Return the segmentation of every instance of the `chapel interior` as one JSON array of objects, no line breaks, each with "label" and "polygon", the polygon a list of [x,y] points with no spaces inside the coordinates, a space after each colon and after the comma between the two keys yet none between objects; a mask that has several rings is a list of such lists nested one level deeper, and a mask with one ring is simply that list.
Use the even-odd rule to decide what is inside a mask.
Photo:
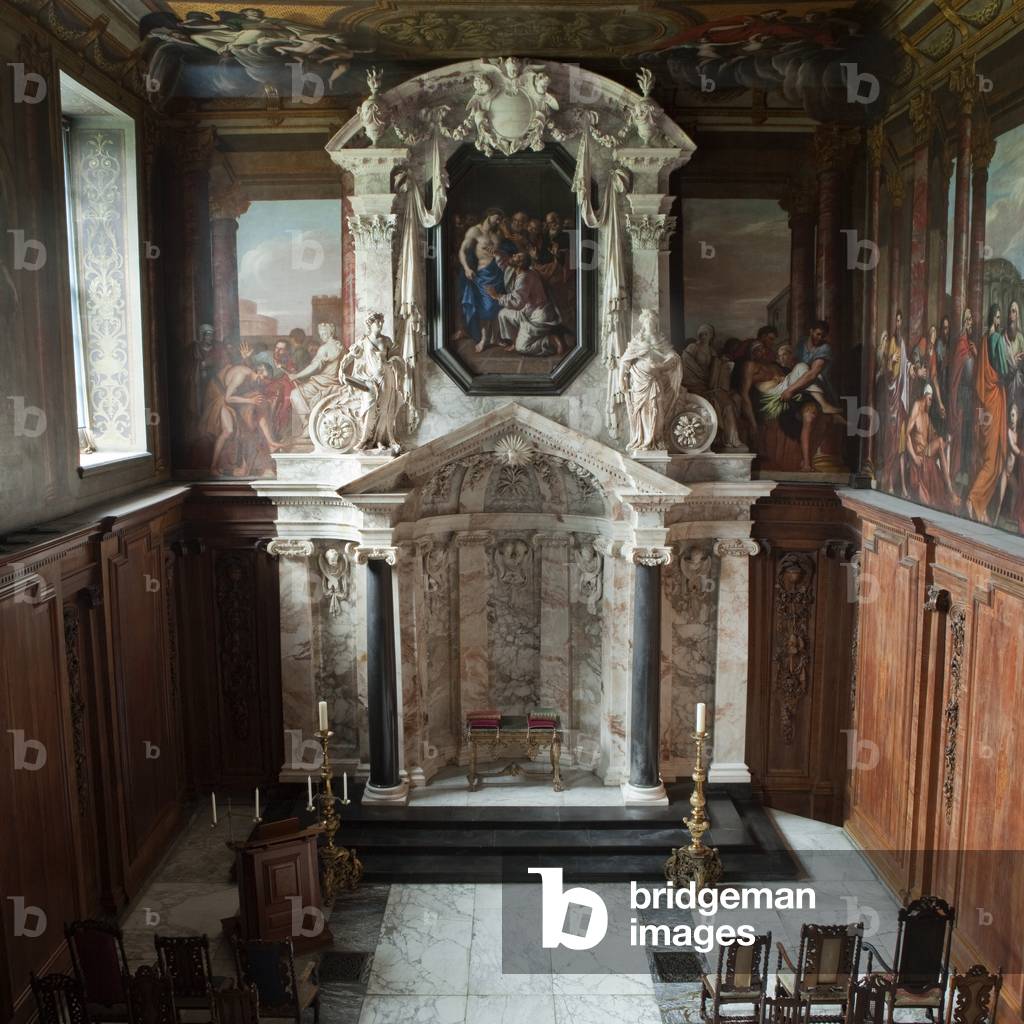
[{"label": "chapel interior", "polygon": [[[254,1024],[274,1017],[337,1024],[546,1024],[776,1022],[1000,1024],[1024,1020],[1024,323],[1024,0],[523,0],[292,0],[249,7],[229,0],[0,0],[0,821],[0,1020],[15,1024]],[[815,910],[716,911],[715,923],[750,923],[756,943],[570,954],[528,931],[542,867],[602,895],[612,918],[656,929],[669,918],[621,903],[630,885],[813,887]]]}]

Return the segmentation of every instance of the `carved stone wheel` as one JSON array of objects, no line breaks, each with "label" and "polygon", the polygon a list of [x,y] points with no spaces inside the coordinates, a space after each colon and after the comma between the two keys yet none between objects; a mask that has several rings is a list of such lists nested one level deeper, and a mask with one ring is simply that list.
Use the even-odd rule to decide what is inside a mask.
[{"label": "carved stone wheel", "polygon": [[686,454],[697,454],[708,450],[716,437],[718,426],[717,415],[711,403],[705,399],[695,394],[686,394],[680,404],[680,410],[671,421],[670,428],[671,441],[677,451]]},{"label": "carved stone wheel", "polygon": [[314,407],[309,417],[309,434],[314,446],[318,449],[341,453],[352,451],[360,437],[360,427],[346,400],[336,393],[324,396]]}]

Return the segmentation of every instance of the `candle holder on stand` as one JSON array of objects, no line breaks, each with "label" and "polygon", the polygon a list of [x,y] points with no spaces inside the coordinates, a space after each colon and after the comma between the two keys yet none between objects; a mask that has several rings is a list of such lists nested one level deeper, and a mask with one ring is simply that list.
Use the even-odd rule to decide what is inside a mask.
[{"label": "candle holder on stand", "polygon": [[691,836],[690,844],[685,847],[674,848],[665,865],[665,878],[680,887],[693,881],[698,891],[715,885],[724,875],[718,848],[704,846],[703,837],[710,827],[705,811],[706,803],[704,792],[706,774],[703,764],[703,750],[708,733],[704,730],[691,734],[696,746],[696,759],[692,776],[694,786],[690,798],[691,816],[683,821]]},{"label": "candle holder on stand", "polygon": [[359,883],[363,874],[363,866],[356,855],[356,851],[335,845],[335,837],[341,823],[334,804],[342,802],[333,794],[328,746],[332,731],[323,728],[315,733],[322,747],[322,762],[320,772],[323,782],[323,791],[313,799],[321,802],[321,822],[327,842],[319,850],[323,870],[323,894],[325,901],[332,902],[343,889],[353,890]]}]

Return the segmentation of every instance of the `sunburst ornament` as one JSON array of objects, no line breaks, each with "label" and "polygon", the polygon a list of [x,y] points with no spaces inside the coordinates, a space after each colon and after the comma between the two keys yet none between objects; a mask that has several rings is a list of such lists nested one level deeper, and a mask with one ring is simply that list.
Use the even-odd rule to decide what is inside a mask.
[{"label": "sunburst ornament", "polygon": [[495,445],[495,454],[509,466],[523,466],[532,462],[535,452],[533,446],[519,434],[511,433],[500,438]]}]

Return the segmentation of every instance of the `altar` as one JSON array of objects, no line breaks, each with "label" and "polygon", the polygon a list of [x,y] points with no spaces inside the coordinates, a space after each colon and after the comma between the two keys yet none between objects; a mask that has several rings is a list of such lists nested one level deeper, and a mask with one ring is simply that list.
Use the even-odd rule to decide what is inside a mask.
[{"label": "altar", "polygon": [[[326,147],[351,187],[358,336],[348,350],[333,344],[333,375],[305,406],[308,445],[275,454],[276,476],[254,485],[275,503],[277,535],[266,548],[280,560],[281,658],[286,757],[279,778],[300,781],[313,769],[316,701],[329,702],[332,764],[367,781],[362,803],[400,804],[444,768],[468,765],[472,754],[463,726],[466,713],[485,706],[518,716],[539,705],[556,710],[561,726],[557,765],[591,772],[629,804],[665,804],[665,783],[690,774],[694,705],[704,701],[712,713],[711,783],[750,783],[745,761],[748,585],[752,504],[774,485],[750,479],[751,454],[717,436],[716,395],[695,395],[681,387],[680,357],[671,345],[667,240],[676,227],[667,175],[688,160],[694,144],[650,99],[650,73],[640,73],[638,93],[572,65],[494,58],[431,71],[382,93],[372,72],[369,98]],[[519,175],[534,174],[560,203],[569,194],[577,220],[552,210],[547,243],[524,214],[483,210],[466,182],[513,158]],[[472,298],[485,264],[495,284]],[[574,316],[563,295],[594,314]],[[595,258],[578,267],[582,243]]]}]

